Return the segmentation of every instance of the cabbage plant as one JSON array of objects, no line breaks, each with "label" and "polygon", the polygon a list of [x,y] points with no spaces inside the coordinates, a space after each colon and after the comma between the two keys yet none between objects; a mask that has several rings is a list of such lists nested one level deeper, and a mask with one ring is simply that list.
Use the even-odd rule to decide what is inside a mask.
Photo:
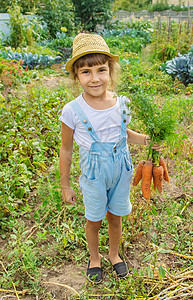
[{"label": "cabbage plant", "polygon": [[193,44],[189,53],[183,55],[179,54],[179,56],[174,58],[171,60],[167,61],[162,69],[163,71],[164,69],[167,74],[171,75],[173,80],[176,78],[186,86],[188,86],[189,83],[193,83]]},{"label": "cabbage plant", "polygon": [[59,56],[53,57],[48,55],[44,55],[32,54],[31,52],[22,54],[23,53],[14,52],[9,50],[9,51],[2,50],[4,51],[0,52],[0,57],[1,57],[15,61],[19,61],[23,62],[21,64],[23,68],[34,69],[34,68],[45,67],[50,66],[54,64],[62,62],[61,61],[61,57]]}]

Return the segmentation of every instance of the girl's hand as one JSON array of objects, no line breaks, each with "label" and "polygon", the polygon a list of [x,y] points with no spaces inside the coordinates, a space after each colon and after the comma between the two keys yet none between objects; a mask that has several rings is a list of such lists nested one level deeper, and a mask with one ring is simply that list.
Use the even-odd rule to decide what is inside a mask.
[{"label": "girl's hand", "polygon": [[[144,144],[147,146],[149,146],[150,142],[151,144],[151,139],[147,134],[144,138]],[[161,152],[161,146],[159,144],[155,143],[154,143],[151,148],[159,152],[160,150]]]},{"label": "girl's hand", "polygon": [[62,187],[62,198],[65,203],[68,203],[74,205],[75,203],[76,195],[73,189],[69,187]]}]

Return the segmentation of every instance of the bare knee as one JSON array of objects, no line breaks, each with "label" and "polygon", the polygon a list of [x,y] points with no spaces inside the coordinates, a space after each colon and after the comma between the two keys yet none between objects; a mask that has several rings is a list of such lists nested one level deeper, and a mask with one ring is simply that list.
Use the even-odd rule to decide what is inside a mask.
[{"label": "bare knee", "polygon": [[115,226],[117,227],[122,225],[122,218],[121,216],[117,216],[113,214],[108,211],[107,214],[107,218],[108,222],[111,226]]},{"label": "bare knee", "polygon": [[95,222],[88,220],[87,219],[86,228],[89,229],[90,229],[94,231],[99,231],[100,228],[102,223],[102,220]]}]

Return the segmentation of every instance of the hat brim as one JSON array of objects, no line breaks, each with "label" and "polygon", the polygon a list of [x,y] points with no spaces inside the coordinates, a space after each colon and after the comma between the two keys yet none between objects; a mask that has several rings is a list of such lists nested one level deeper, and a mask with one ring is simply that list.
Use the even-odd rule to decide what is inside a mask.
[{"label": "hat brim", "polygon": [[117,62],[119,62],[119,57],[118,55],[114,55],[108,52],[102,51],[101,49],[101,51],[97,49],[96,50],[92,49],[94,50],[86,51],[80,54],[73,57],[66,62],[65,66],[65,70],[68,72],[70,72],[72,68],[74,62],[81,57],[87,55],[87,54],[98,53],[104,54],[110,57]]}]

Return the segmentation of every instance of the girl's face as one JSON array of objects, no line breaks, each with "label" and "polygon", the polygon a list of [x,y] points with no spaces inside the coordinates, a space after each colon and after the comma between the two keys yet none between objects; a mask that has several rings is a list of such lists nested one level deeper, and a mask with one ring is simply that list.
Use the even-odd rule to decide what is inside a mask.
[{"label": "girl's face", "polygon": [[88,65],[78,68],[77,76],[80,83],[85,92],[85,93],[94,98],[99,98],[106,94],[110,79],[110,71],[108,62],[105,63],[100,65],[97,65],[90,67]]}]

